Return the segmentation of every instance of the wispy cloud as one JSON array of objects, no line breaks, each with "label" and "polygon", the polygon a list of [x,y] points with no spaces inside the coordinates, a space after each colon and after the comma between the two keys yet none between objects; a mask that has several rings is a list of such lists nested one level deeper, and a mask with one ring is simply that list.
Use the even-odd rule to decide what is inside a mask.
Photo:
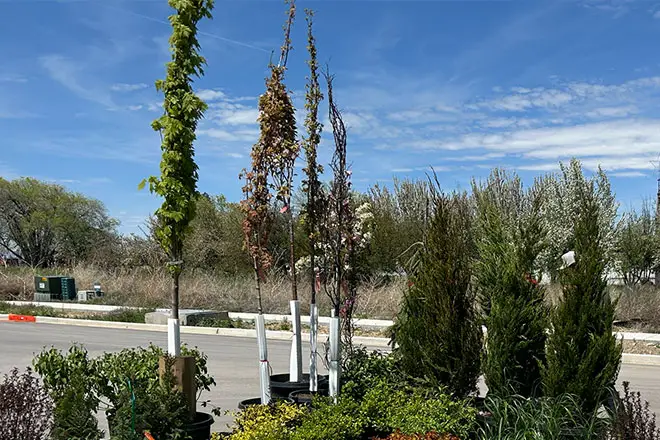
[{"label": "wispy cloud", "polygon": [[52,79],[81,98],[104,106],[110,108],[116,107],[109,93],[91,84],[83,84],[79,77],[82,69],[80,65],[73,61],[61,55],[49,55],[40,58],[40,63]]},{"label": "wispy cloud", "polygon": [[144,83],[131,84],[127,83],[116,83],[111,86],[110,89],[117,92],[128,92],[146,89],[148,85]]},{"label": "wispy cloud", "polygon": [[28,81],[27,78],[21,75],[8,73],[6,74],[0,74],[0,83],[4,82],[11,83],[25,83]]}]

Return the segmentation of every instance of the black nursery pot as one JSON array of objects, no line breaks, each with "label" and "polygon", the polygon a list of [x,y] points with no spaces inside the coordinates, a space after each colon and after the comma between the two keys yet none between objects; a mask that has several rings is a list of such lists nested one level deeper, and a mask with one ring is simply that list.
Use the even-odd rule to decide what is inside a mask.
[{"label": "black nursery pot", "polygon": [[308,390],[298,390],[290,393],[289,398],[292,402],[298,404],[298,405],[311,406],[312,402],[314,396],[319,395],[327,395],[327,390],[319,392],[311,392]]},{"label": "black nursery pot", "polygon": [[[302,391],[309,390],[309,374],[304,374],[301,382],[291,382],[289,373],[272,375],[270,377],[271,394],[273,398],[288,399],[290,394],[294,391]],[[318,375],[318,389],[319,393],[327,393],[329,387],[328,376],[326,375]]]},{"label": "black nursery pot", "polygon": [[[240,401],[239,401],[238,405],[238,409],[243,410],[250,406],[259,405],[261,405],[261,399],[262,398],[259,397],[255,398],[251,398]],[[272,402],[282,401],[286,401],[292,403],[293,403],[293,401],[287,397],[288,398],[284,399],[277,397],[272,397],[271,403]]]},{"label": "black nursery pot", "polygon": [[214,419],[211,414],[201,412],[197,412],[193,421],[183,427],[184,432],[193,440],[210,440],[211,436],[211,427],[214,423]]}]

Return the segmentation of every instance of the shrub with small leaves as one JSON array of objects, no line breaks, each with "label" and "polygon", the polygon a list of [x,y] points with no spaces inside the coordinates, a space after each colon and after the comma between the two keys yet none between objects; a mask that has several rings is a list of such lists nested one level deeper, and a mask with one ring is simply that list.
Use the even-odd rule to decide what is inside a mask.
[{"label": "shrub with small leaves", "polygon": [[53,401],[29,368],[21,374],[15,367],[9,374],[4,376],[4,380],[0,384],[0,439],[7,440],[49,440],[52,426]]},{"label": "shrub with small leaves", "polygon": [[382,383],[367,392],[361,404],[361,413],[369,428],[378,433],[389,433],[397,430],[405,435],[424,434],[429,432],[448,433],[466,437],[475,425],[476,415],[476,410],[465,402],[452,400],[448,394],[422,388],[412,388],[407,390],[395,389],[390,384]]},{"label": "shrub with small leaves", "polygon": [[226,437],[227,440],[289,440],[295,428],[301,423],[301,419],[307,414],[307,410],[303,407],[293,404],[285,402],[277,402],[270,405],[257,405],[249,406],[239,413],[235,414],[235,420],[232,434]]},{"label": "shrub with small leaves", "polygon": [[301,426],[297,428],[292,436],[292,440],[359,440],[365,432],[366,426],[366,421],[361,415],[360,404],[353,399],[340,396],[334,404],[331,399],[321,398],[314,399],[312,412],[302,422]]},{"label": "shrub with small leaves", "polygon": [[610,436],[610,440],[660,440],[660,429],[656,425],[656,415],[650,412],[648,402],[642,403],[640,392],[631,392],[627,381],[623,383],[624,394],[617,409],[616,418],[613,424]]}]

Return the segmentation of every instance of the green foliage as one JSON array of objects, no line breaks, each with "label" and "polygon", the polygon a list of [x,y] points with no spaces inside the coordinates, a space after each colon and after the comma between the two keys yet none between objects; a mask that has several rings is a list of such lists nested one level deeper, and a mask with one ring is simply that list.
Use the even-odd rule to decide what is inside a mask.
[{"label": "green foliage", "polygon": [[66,355],[55,348],[45,350],[35,358],[33,362],[35,370],[40,376],[45,387],[55,404],[54,416],[53,439],[58,440],[67,440],[71,439],[90,440],[103,438],[103,433],[99,431],[95,414],[99,404],[99,399],[96,388],[97,363],[88,357],[88,353],[82,346],[72,345]]},{"label": "green foliage", "polygon": [[377,184],[369,191],[369,201],[373,208],[374,228],[369,258],[369,266],[372,272],[398,272],[405,268],[411,255],[411,249],[418,243],[422,242],[433,209],[429,184],[425,180],[413,181],[406,179],[401,180],[394,178],[392,190]]},{"label": "green foliage", "polygon": [[516,175],[512,178],[501,172],[494,171],[484,186],[473,183],[473,192],[477,209],[477,219],[475,227],[478,256],[475,269],[479,297],[487,331],[483,369],[489,392],[498,395],[517,394],[525,396],[539,395],[541,391],[541,376],[540,369],[545,359],[547,312],[544,303],[544,292],[537,280],[541,274],[539,256],[544,244],[546,232],[541,221],[541,194],[537,191],[524,191],[520,180]]},{"label": "green foliage", "polygon": [[270,405],[257,405],[249,406],[239,413],[235,414],[235,417],[231,435],[226,437],[226,440],[287,440],[291,438],[295,429],[301,422],[308,412],[304,407],[284,402],[277,402]]},{"label": "green foliage", "polygon": [[657,265],[659,241],[656,231],[656,220],[648,205],[644,205],[639,213],[633,210],[623,215],[617,226],[617,234],[615,243],[616,269],[622,274],[625,284],[630,286],[649,283],[651,276]]},{"label": "green foliage", "polygon": [[67,190],[61,186],[27,178],[8,181],[0,178],[0,249],[18,258],[31,267],[51,267],[57,264],[70,265],[93,258],[95,249],[115,237],[118,222],[108,216],[106,209],[101,202]]},{"label": "green foliage", "polygon": [[429,394],[428,390],[417,388],[407,390],[397,389],[383,382],[369,390],[365,395],[361,403],[361,411],[366,423],[374,432],[389,433],[396,430],[404,434],[423,434],[429,432],[449,433],[457,435],[462,438],[466,438],[475,425],[476,410],[462,401],[453,401],[448,394],[434,393]]},{"label": "green foliage", "polygon": [[[113,438],[118,438],[115,429],[120,433],[132,428],[132,411],[130,401],[131,392],[135,393],[136,399],[135,425],[157,432],[169,432],[170,437],[156,437],[176,439],[187,413],[185,399],[180,393],[172,391],[171,378],[162,382],[159,373],[159,359],[167,354],[159,347],[154,346],[125,349],[119,352],[105,353],[98,358],[90,359],[86,350],[82,346],[74,345],[65,353],[54,348],[45,350],[34,359],[34,366],[56,404],[55,424],[73,436],[71,429],[84,426],[85,420],[96,423],[95,414],[101,400],[108,405],[106,411]],[[196,385],[199,392],[208,391],[215,381],[208,373],[207,356],[197,349],[183,345],[181,349],[182,356],[193,356],[196,361]],[[85,414],[91,414],[91,419],[85,418]],[[94,429],[90,424],[90,433]]]},{"label": "green foliage", "polygon": [[98,429],[98,423],[96,417],[95,411],[99,404],[98,399],[92,390],[86,387],[86,379],[82,377],[80,372],[76,371],[73,376],[70,377],[71,381],[66,387],[60,398],[55,401],[54,420],[54,425],[52,435],[53,440],[95,440],[104,438],[104,433]]},{"label": "green foliage", "polygon": [[361,417],[360,404],[353,399],[340,396],[335,404],[329,399],[321,398],[315,399],[311,413],[303,420],[300,426],[295,431],[291,437],[292,440],[359,440],[365,431],[366,427],[366,421]]},{"label": "green foliage", "polygon": [[397,354],[387,354],[377,351],[370,352],[364,347],[356,347],[350,352],[343,353],[342,373],[341,375],[342,385],[341,387],[342,395],[351,397],[359,400],[371,389],[379,385],[384,382],[393,386],[405,385],[407,382],[406,378],[400,370],[399,360]]},{"label": "green foliage", "polygon": [[410,287],[404,296],[400,312],[393,328],[395,349],[401,356],[403,371],[409,375],[427,380],[436,385],[444,386],[457,397],[465,397],[475,392],[480,371],[480,356],[482,345],[482,331],[474,310],[475,296],[471,286],[471,255],[473,243],[470,236],[471,220],[468,204],[465,195],[448,196],[437,192],[434,196],[434,216],[431,221],[419,259],[418,271],[409,275]]},{"label": "green foliage", "polygon": [[603,231],[599,222],[600,209],[592,183],[586,191],[580,193],[580,212],[574,219],[574,246],[577,263],[562,272],[563,298],[552,315],[552,331],[548,339],[547,352],[547,366],[542,369],[544,390],[547,396],[576,395],[586,410],[597,408],[612,391],[618,374],[622,349],[621,345],[612,333],[615,307],[608,294],[605,273],[607,262],[602,240],[609,231]]},{"label": "green foliage", "polygon": [[111,438],[119,440],[141,440],[145,431],[150,432],[154,438],[170,440],[182,440],[188,438],[183,429],[189,418],[185,396],[175,388],[175,380],[170,370],[173,360],[169,355],[166,359],[166,373],[160,381],[142,380],[131,381],[130,386],[123,388],[119,393],[116,412],[111,418]]},{"label": "green foliage", "polygon": [[[169,0],[169,5],[177,11],[168,18],[173,29],[169,41],[172,60],[166,64],[167,73],[166,80],[156,80],[156,89],[164,93],[164,114],[152,123],[153,129],[161,133],[162,144],[161,177],[152,176],[148,179],[150,191],[164,198],[163,205],[155,212],[159,220],[156,236],[166,253],[175,261],[182,259],[182,249],[184,237],[190,222],[194,216],[197,191],[198,168],[194,161],[194,152],[195,130],[207,106],[193,91],[192,76],[203,76],[203,67],[206,61],[198,52],[197,27],[199,21],[204,18],[210,18],[214,0],[205,0],[192,2],[188,0]],[[180,263],[167,266],[175,277],[181,269]]]},{"label": "green foliage", "polygon": [[506,398],[487,398],[484,410],[486,416],[482,419],[476,437],[479,440],[599,440],[607,428],[608,420],[599,418],[594,413],[582,411],[580,400],[568,395],[563,395],[556,398],[525,398],[518,396],[510,396]]},{"label": "green foliage", "polygon": [[184,246],[184,257],[187,267],[195,269],[210,269],[228,275],[247,273],[251,270],[251,263],[243,248],[241,223],[243,216],[237,203],[229,203],[222,195],[214,196],[204,193],[198,197],[196,205],[196,214],[190,225],[190,230],[185,239]]}]

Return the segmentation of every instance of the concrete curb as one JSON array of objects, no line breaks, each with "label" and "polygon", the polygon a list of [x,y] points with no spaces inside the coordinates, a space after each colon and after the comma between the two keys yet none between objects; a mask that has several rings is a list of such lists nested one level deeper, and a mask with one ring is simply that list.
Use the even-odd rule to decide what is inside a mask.
[{"label": "concrete curb", "polygon": [[[144,331],[167,332],[167,325],[163,325],[106,321],[92,320],[69,318],[45,317],[37,316],[33,322],[40,324],[66,325],[87,327],[117,329]],[[218,328],[210,327],[181,326],[180,330],[182,334],[191,334],[248,338],[256,338],[256,329],[250,329]],[[375,347],[388,347],[388,339],[384,338],[370,337],[358,337],[354,337],[354,341],[359,344]],[[292,337],[292,333],[288,331],[283,331],[267,330],[266,334],[269,340],[291,341]],[[324,334],[320,334],[317,341],[322,344],[327,340],[328,335]],[[9,315],[7,314],[0,314],[0,321],[9,321]],[[310,335],[307,333],[302,333],[303,340],[309,340]]]},{"label": "concrete curb", "polygon": [[[91,320],[68,318],[41,317],[37,316],[33,322],[40,324],[48,324],[78,326],[100,328],[123,329],[129,330],[146,331],[167,332],[167,326],[151,324]],[[256,338],[256,329],[242,329],[184,326],[180,328],[182,334],[191,334],[247,338]],[[630,354],[624,352],[621,363],[635,365],[660,366],[660,355]],[[353,339],[355,343],[371,347],[384,348],[389,348],[389,338],[355,336]],[[266,330],[268,340],[291,341],[293,335],[288,331],[282,331]],[[328,335],[320,334],[317,340],[321,345],[327,341]],[[9,314],[0,314],[0,321],[9,321]],[[302,333],[303,340],[309,340],[309,333]],[[634,336],[646,335],[638,333]],[[644,341],[646,339],[636,339]],[[25,321],[19,321],[18,324]]]}]

